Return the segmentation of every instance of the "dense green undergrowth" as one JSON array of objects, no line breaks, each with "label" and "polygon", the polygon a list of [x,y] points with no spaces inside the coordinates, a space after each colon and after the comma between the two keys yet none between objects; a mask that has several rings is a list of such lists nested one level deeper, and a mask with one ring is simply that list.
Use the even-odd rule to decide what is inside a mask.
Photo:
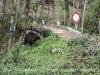
[{"label": "dense green undergrowth", "polygon": [[22,45],[19,50],[19,48],[18,44],[15,44],[11,50],[7,53],[6,54],[2,53],[0,55],[0,75],[99,75],[100,63],[100,58],[99,53],[100,55],[100,50],[99,45],[95,45],[97,44],[97,39],[99,42],[99,39],[91,38],[82,38],[74,39],[69,41],[58,39],[60,38],[56,35],[53,35],[46,38],[39,40],[31,47],[27,45]]}]

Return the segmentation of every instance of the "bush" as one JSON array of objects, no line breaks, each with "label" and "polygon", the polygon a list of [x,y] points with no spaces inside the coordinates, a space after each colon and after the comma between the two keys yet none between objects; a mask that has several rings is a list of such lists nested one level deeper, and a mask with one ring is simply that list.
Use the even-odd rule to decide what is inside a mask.
[{"label": "bush", "polygon": [[48,36],[52,35],[52,31],[48,29],[42,29],[42,33],[44,34],[44,37],[48,37]]},{"label": "bush", "polygon": [[87,30],[83,31],[85,32],[85,31],[91,33],[89,34],[98,33],[98,25],[100,18],[100,13],[99,15],[100,11],[99,9],[100,7],[100,0],[93,0],[90,6],[90,10],[86,11],[85,16],[84,24],[84,28]]},{"label": "bush", "polygon": [[[95,39],[97,38],[92,37],[86,38],[82,38],[74,39],[68,42],[64,40],[62,40],[55,34],[53,35],[42,39],[37,41],[32,47],[28,46],[24,46],[24,45],[19,49],[19,53],[17,55],[16,51],[18,51],[15,49],[19,47],[16,44],[12,49],[4,58],[0,58],[1,59],[0,66],[0,74],[3,75],[14,75],[12,74],[19,75],[25,75],[23,74],[30,75],[62,75],[74,75],[72,74],[81,75],[97,75],[95,74],[99,75],[100,64],[100,60],[99,56],[100,52],[100,47],[98,47],[94,48],[92,46],[96,45]],[[94,56],[91,50],[91,52],[87,52],[87,49],[89,46],[92,47],[92,49],[97,49],[97,54],[95,55]],[[53,49],[62,49],[59,52],[55,53],[52,52]],[[17,57],[17,62],[12,62],[16,59]],[[8,62],[10,63],[5,63],[5,61]]]}]

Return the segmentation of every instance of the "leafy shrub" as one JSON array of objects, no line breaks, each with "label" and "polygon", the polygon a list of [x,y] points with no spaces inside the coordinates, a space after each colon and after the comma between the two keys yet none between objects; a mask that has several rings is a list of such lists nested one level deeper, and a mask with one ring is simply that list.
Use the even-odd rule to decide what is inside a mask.
[{"label": "leafy shrub", "polygon": [[[100,70],[99,72],[100,66],[99,68],[100,60],[99,56],[100,52],[100,48],[98,48],[98,52],[97,55],[93,55],[93,53],[90,54],[87,50],[86,48],[90,46],[91,44],[91,46],[95,45],[95,38],[93,38],[92,41],[90,37],[88,38],[83,38],[73,39],[73,40],[68,42],[64,40],[59,39],[59,37],[55,34],[53,35],[48,37],[37,41],[32,47],[28,46],[24,46],[23,44],[19,50],[19,54],[16,53],[16,48],[19,48],[15,46],[14,46],[10,52],[3,58],[1,58],[0,67],[1,65],[0,70],[1,71],[0,74],[3,75],[26,75],[60,75],[74,75],[72,74],[81,75],[99,75]],[[56,48],[60,48],[62,50],[57,53],[52,53],[52,50]],[[18,62],[13,62],[13,61],[16,57]],[[8,62],[10,62],[5,64],[4,61]],[[17,55],[17,56],[13,56],[15,55]]]},{"label": "leafy shrub", "polygon": [[87,38],[77,38],[79,39],[74,39],[70,41],[69,41],[68,45],[71,46],[77,46],[77,45],[81,46],[86,47],[89,43]]},{"label": "leafy shrub", "polygon": [[93,0],[90,6],[90,9],[88,11],[87,10],[85,14],[84,27],[86,30],[83,32],[88,32],[91,33],[89,34],[98,33],[98,25],[100,18],[100,13],[99,15],[100,11],[99,9],[100,7],[100,0]]},{"label": "leafy shrub", "polygon": [[42,33],[44,34],[44,37],[48,37],[48,36],[52,35],[52,31],[48,29],[42,29]]}]

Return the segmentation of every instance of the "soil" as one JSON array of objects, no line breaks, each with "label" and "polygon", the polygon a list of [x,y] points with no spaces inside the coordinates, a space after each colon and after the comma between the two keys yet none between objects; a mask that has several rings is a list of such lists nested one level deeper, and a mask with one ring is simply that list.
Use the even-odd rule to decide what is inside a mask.
[{"label": "soil", "polygon": [[68,40],[75,38],[75,34],[67,29],[67,28],[63,26],[51,25],[45,25],[41,27],[48,29],[49,29],[54,33],[58,34],[58,35],[61,39]]}]

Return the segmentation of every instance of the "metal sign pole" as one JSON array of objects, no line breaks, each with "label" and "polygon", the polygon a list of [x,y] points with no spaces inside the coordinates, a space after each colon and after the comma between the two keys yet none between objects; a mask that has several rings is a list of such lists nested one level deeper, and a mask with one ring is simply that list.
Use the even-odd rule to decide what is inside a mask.
[{"label": "metal sign pole", "polygon": [[79,20],[80,22],[80,14],[77,12],[76,12],[72,14],[72,20],[75,24],[75,31],[76,29],[75,33],[75,37],[77,40],[78,34],[78,30],[77,32],[78,24]]},{"label": "metal sign pole", "polygon": [[77,39],[78,36],[77,31],[78,25],[79,24],[75,23],[75,30],[76,28],[75,36]]}]

